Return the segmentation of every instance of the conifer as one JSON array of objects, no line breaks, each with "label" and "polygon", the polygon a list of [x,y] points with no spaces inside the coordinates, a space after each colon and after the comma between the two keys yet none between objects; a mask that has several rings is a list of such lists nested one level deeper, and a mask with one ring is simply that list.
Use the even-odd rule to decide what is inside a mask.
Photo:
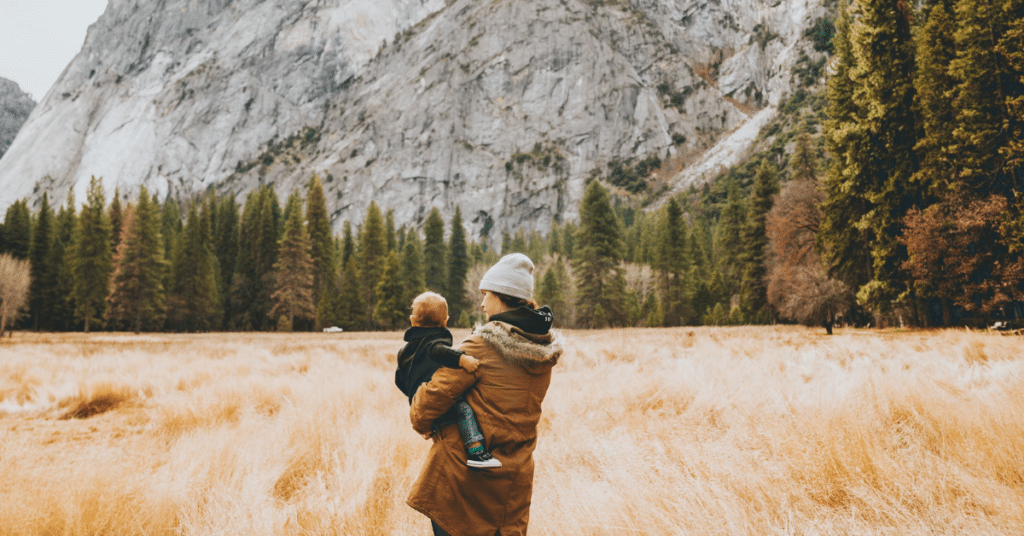
[{"label": "conifer", "polygon": [[387,256],[387,242],[384,218],[379,208],[375,202],[371,202],[367,210],[367,214],[362,226],[358,248],[356,256],[357,260],[362,300],[364,307],[364,316],[362,320],[367,327],[372,326],[374,308],[377,300],[375,290],[382,273]]},{"label": "conifer", "polygon": [[563,252],[561,235],[562,233],[557,221],[553,217],[547,239],[548,251],[549,254],[554,255],[562,254]]},{"label": "conifer", "polygon": [[226,327],[230,326],[230,321],[236,314],[235,307],[231,298],[231,292],[239,248],[239,208],[233,195],[224,195],[217,204],[217,223],[213,238],[214,242],[214,250],[220,270],[220,279],[218,283],[218,287],[224,310],[222,325]]},{"label": "conifer", "polygon": [[310,240],[303,222],[302,200],[297,190],[289,196],[285,211],[288,216],[280,241],[277,259],[274,266],[275,285],[272,297],[273,306],[270,312],[270,319],[276,319],[277,325],[286,325],[293,330],[297,320],[315,320],[316,308],[312,292],[314,279],[314,261],[310,254],[311,247]]},{"label": "conifer", "polygon": [[339,325],[347,331],[366,329],[367,325],[358,272],[356,268],[356,259],[354,255],[344,266],[335,317]]},{"label": "conifer", "polygon": [[158,207],[154,205],[145,187],[143,186],[136,206],[126,211],[121,240],[113,260],[113,267],[109,284],[110,291],[107,301],[106,319],[112,327],[128,327],[137,333],[144,329],[151,330],[160,328],[163,324],[165,296],[162,280],[165,262],[159,227]]},{"label": "conifer", "polygon": [[[560,327],[562,323],[560,315],[565,313],[565,299],[561,284],[556,274],[556,270],[554,266],[549,266],[545,271],[539,285],[536,301],[541,305],[548,305],[553,310],[556,325]],[[560,262],[556,260],[556,264]]]},{"label": "conifer", "polygon": [[397,251],[398,243],[394,217],[394,209],[387,209],[385,216],[385,234],[388,252]]},{"label": "conifer", "polygon": [[319,303],[321,295],[325,292],[334,293],[334,275],[337,270],[335,258],[334,243],[325,197],[322,186],[318,177],[314,175],[310,181],[306,202],[306,219],[311,247],[311,254],[314,261],[314,273],[313,296]]},{"label": "conifer", "polygon": [[[762,163],[755,176],[749,204],[748,222],[744,234],[744,242],[746,247],[745,268],[743,283],[743,294],[746,305],[755,316],[768,305],[766,290],[768,243],[766,232],[766,218],[774,203],[775,198],[779,192],[779,184],[775,169],[766,159]],[[806,175],[813,171],[813,159],[803,155],[803,167],[810,169],[801,170],[800,175]]]},{"label": "conifer", "polygon": [[402,266],[397,252],[391,251],[387,255],[380,278],[375,288],[376,300],[373,316],[375,322],[386,329],[393,330],[404,323],[409,305],[404,302],[405,293],[401,278]]},{"label": "conifer", "polygon": [[439,210],[435,207],[429,213],[424,224],[424,261],[425,281],[426,289],[443,295],[447,295],[446,258],[446,246],[444,240],[444,222]]},{"label": "conifer", "polygon": [[716,252],[720,252],[718,264],[730,289],[734,291],[739,289],[742,279],[745,254],[745,245],[743,241],[743,234],[747,219],[747,210],[740,193],[739,187],[736,183],[732,183],[728,186],[726,205],[722,211],[718,227],[718,236]]},{"label": "conifer", "polygon": [[4,224],[4,239],[6,243],[6,252],[12,255],[15,259],[28,260],[31,243],[31,216],[28,206],[27,201],[23,199],[15,202],[7,208]]},{"label": "conifer", "polygon": [[54,297],[52,293],[57,284],[56,271],[51,255],[54,239],[54,214],[48,202],[48,195],[44,192],[32,234],[29,256],[31,280],[28,299],[30,322],[34,329],[44,328],[49,330],[53,312],[53,303]]},{"label": "conifer", "polygon": [[341,255],[340,264],[343,268],[350,260],[355,252],[355,243],[350,222],[346,219],[343,224],[343,242],[341,250]]},{"label": "conifer", "polygon": [[446,286],[448,307],[451,318],[458,319],[469,307],[469,303],[464,289],[469,268],[469,262],[468,247],[461,212],[461,208],[457,206],[451,222],[451,235],[449,241],[447,271],[448,280]]},{"label": "conifer", "polygon": [[612,208],[607,190],[596,180],[590,183],[585,191],[580,210],[580,226],[576,232],[574,249],[576,254],[574,268],[578,283],[576,300],[578,316],[586,327],[597,328],[608,326],[609,321],[619,323],[624,316],[625,297],[624,280],[618,265],[624,249],[620,224]]},{"label": "conifer", "polygon": [[71,192],[64,207],[58,212],[55,225],[54,244],[51,250],[51,259],[50,263],[54,268],[56,283],[51,290],[53,308],[51,326],[58,330],[69,330],[73,328],[75,321],[74,282],[71,268],[72,261],[73,243],[77,219],[73,192]]},{"label": "conifer", "polygon": [[91,177],[87,198],[77,223],[72,254],[72,272],[74,276],[74,295],[77,306],[76,313],[84,324],[84,331],[88,333],[93,320],[102,318],[109,287],[110,276],[113,265],[110,245],[111,237],[110,221],[106,211],[105,196],[101,178]]},{"label": "conifer", "polygon": [[189,209],[185,225],[173,258],[171,295],[168,301],[168,320],[175,328],[190,332],[205,331],[219,328],[223,312],[219,284],[219,261],[214,251],[209,212],[212,208],[200,212],[194,203]]},{"label": "conifer", "polygon": [[824,183],[826,198],[822,205],[823,215],[819,237],[825,247],[824,255],[831,272],[854,287],[867,283],[871,278],[872,264],[866,233],[858,223],[869,210],[863,189],[852,186],[851,177],[857,175],[862,158],[858,152],[863,144],[862,132],[857,127],[862,112],[854,98],[854,73],[858,71],[858,63],[851,40],[851,15],[848,2],[841,0],[833,42],[835,49],[833,64],[834,74],[828,79],[827,88],[828,104],[825,126],[826,149],[831,156]]},{"label": "conifer", "polygon": [[124,217],[120,197],[119,187],[115,187],[115,191],[113,195],[109,209],[109,217],[111,224],[112,238],[111,242],[112,248],[112,253],[116,251],[118,245],[122,234],[123,223]]},{"label": "conifer", "polygon": [[405,242],[401,259],[401,272],[400,276],[405,293],[402,302],[405,307],[409,307],[415,297],[424,291],[425,287],[422,254],[422,245],[417,231],[411,228],[405,237]]}]

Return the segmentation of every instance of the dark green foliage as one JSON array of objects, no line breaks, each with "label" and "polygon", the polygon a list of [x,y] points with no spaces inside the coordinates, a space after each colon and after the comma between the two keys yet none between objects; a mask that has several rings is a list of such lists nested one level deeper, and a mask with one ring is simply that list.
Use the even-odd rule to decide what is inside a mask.
[{"label": "dark green foliage", "polygon": [[214,207],[212,198],[205,202],[202,211],[194,203],[189,209],[185,225],[174,252],[172,263],[172,285],[167,305],[167,324],[173,329],[190,332],[207,331],[220,328],[223,314],[220,286],[220,264],[214,249],[210,214]]},{"label": "dark green foliage", "polygon": [[41,328],[49,329],[53,311],[55,297],[53,292],[57,285],[56,274],[57,267],[53,263],[54,259],[51,254],[54,240],[54,214],[48,203],[48,195],[44,192],[34,227],[29,254],[31,280],[28,299],[29,309],[29,321],[35,330]]},{"label": "dark green foliage", "polygon": [[[774,167],[766,159],[757,173],[749,202],[747,225],[743,232],[745,251],[745,271],[743,277],[743,297],[751,312],[757,314],[767,307],[767,288],[766,279],[767,271],[768,239],[766,233],[766,218],[774,203],[774,199],[779,192],[779,183]],[[810,165],[813,169],[813,162],[804,165]]]},{"label": "dark green foliage", "polygon": [[110,293],[107,300],[106,320],[111,327],[131,329],[137,333],[143,329],[157,330],[163,327],[165,307],[165,291],[162,282],[166,261],[163,254],[163,245],[159,230],[159,207],[154,203],[143,185],[136,206],[129,208],[125,217],[121,243],[113,260],[113,271],[110,277]]},{"label": "dark green foliage", "polygon": [[313,259],[310,254],[311,248],[309,236],[303,223],[302,200],[297,190],[289,196],[285,212],[288,216],[279,243],[277,259],[274,265],[274,292],[272,296],[273,306],[270,312],[270,318],[279,328],[283,325],[290,331],[296,329],[297,322],[313,320],[316,314],[316,303],[313,296],[313,288],[315,267]]},{"label": "dark green foliage", "polygon": [[448,279],[446,287],[448,293],[446,297],[448,304],[450,317],[454,319],[460,318],[461,314],[469,309],[470,305],[464,289],[469,268],[468,246],[460,207],[457,207],[451,223],[452,230],[448,248],[448,254],[447,273]]},{"label": "dark green foliage", "polygon": [[335,315],[338,325],[347,331],[365,329],[366,325],[365,310],[360,290],[360,283],[354,255],[345,265],[342,274],[337,306]]},{"label": "dark green foliage", "polygon": [[267,330],[276,328],[276,320],[269,317],[276,280],[274,269],[278,253],[279,222],[281,213],[277,195],[271,187],[261,187],[248,195],[243,209],[239,227],[239,243],[231,294],[231,304],[235,314],[232,324],[237,329]]},{"label": "dark green foliage", "polygon": [[608,191],[597,181],[592,181],[585,191],[580,210],[580,226],[576,233],[574,268],[578,283],[576,300],[578,309],[578,316],[584,326],[595,328],[622,325],[625,318],[625,283],[619,263],[624,249],[620,224],[611,206]]},{"label": "dark green foliage", "polygon": [[425,282],[427,289],[443,295],[447,295],[446,258],[446,247],[444,239],[444,222],[439,210],[435,207],[430,212],[424,224],[424,260]]},{"label": "dark green foliage", "polygon": [[813,48],[817,51],[832,54],[835,49],[833,45],[832,40],[836,30],[832,20],[825,17],[818,17],[812,26],[806,30],[804,35],[811,38],[813,42]]},{"label": "dark green foliage", "polygon": [[[314,265],[313,298],[319,303],[321,295],[325,292],[335,293],[334,286],[335,274],[337,270],[336,266],[333,235],[324,194],[319,178],[315,175],[310,179],[306,200],[306,223],[308,231]],[[390,222],[393,231],[393,217]]]},{"label": "dark green foliage", "polygon": [[744,269],[745,245],[743,241],[743,234],[747,219],[747,208],[744,203],[738,186],[734,184],[729,189],[727,203],[722,212],[718,225],[718,235],[716,252],[720,252],[716,261],[723,273],[726,281],[731,291],[737,291],[740,287]]},{"label": "dark green foliage", "polygon": [[111,228],[106,209],[105,196],[101,178],[91,177],[87,200],[78,219],[72,254],[72,272],[74,276],[74,295],[77,306],[76,313],[83,322],[85,332],[89,332],[92,321],[102,318],[109,286],[110,273],[113,267],[110,244],[111,238]]},{"label": "dark green foliage", "polygon": [[363,324],[368,327],[373,326],[373,312],[377,302],[377,296],[375,290],[382,273],[388,252],[385,225],[382,213],[375,202],[371,202],[362,226],[356,260],[359,275],[361,298],[364,308]]},{"label": "dark green foliage", "polygon": [[422,244],[417,231],[411,229],[406,235],[401,260],[401,272],[400,276],[404,291],[402,302],[404,309],[408,311],[414,298],[425,290],[425,284],[423,266]]},{"label": "dark green foliage", "polygon": [[28,260],[31,244],[31,216],[26,200],[20,200],[8,207],[5,215],[4,228],[5,252],[20,260]]},{"label": "dark green foliage", "polygon": [[72,330],[76,323],[75,315],[74,284],[71,266],[71,256],[77,218],[75,212],[73,191],[69,196],[65,206],[61,208],[56,217],[53,247],[50,252],[50,265],[54,267],[55,286],[51,289],[52,301],[52,310],[49,325],[51,329],[60,330]]},{"label": "dark green foliage", "polygon": [[109,209],[109,216],[111,224],[112,234],[112,251],[115,251],[121,239],[124,217],[122,207],[120,201],[120,195],[119,188],[116,187]]},{"label": "dark green foliage", "polygon": [[233,283],[234,271],[239,249],[239,206],[232,195],[226,195],[220,199],[217,208],[216,226],[213,231],[214,249],[220,269],[220,278],[218,289],[223,302],[224,314],[222,325],[226,327],[230,326],[230,319],[234,317],[236,312],[234,303],[230,299],[230,293]]},{"label": "dark green foliage", "polygon": [[647,189],[648,185],[647,180],[651,173],[657,170],[662,164],[661,158],[656,155],[651,155],[633,165],[633,158],[622,161],[615,159],[608,164],[608,181],[612,184],[620,187],[632,193],[638,193]]},{"label": "dark green foliage", "polygon": [[390,251],[385,260],[379,280],[375,288],[376,303],[373,314],[373,319],[375,323],[385,329],[392,330],[404,325],[409,305],[404,302],[405,293],[401,275],[402,268],[398,252]]},{"label": "dark green foliage", "polygon": [[556,270],[554,266],[549,266],[545,271],[541,280],[536,296],[536,301],[541,305],[546,305],[550,306],[554,314],[554,320],[556,327],[561,325],[560,313],[564,313],[566,306],[566,302],[562,286],[556,274]]}]

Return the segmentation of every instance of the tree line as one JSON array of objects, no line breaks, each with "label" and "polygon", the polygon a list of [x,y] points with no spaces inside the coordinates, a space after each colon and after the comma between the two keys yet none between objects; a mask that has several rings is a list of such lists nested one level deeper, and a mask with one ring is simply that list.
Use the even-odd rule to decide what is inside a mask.
[{"label": "tree line", "polygon": [[928,0],[915,11],[911,3],[876,0],[859,0],[840,7],[834,40],[835,53],[827,88],[829,105],[825,127],[826,145],[830,160],[825,176],[817,238],[828,273],[854,291],[858,305],[880,317],[897,315],[916,325],[952,325],[964,318],[1018,317],[1024,297],[1024,167],[1024,2],[1017,0]]}]

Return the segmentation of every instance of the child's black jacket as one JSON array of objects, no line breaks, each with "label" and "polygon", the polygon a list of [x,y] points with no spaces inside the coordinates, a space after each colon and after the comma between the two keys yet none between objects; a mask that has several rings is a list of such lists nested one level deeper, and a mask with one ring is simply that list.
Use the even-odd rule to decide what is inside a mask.
[{"label": "child's black jacket", "polygon": [[395,382],[398,387],[411,401],[420,385],[429,381],[436,370],[442,366],[450,368],[460,368],[459,361],[464,352],[451,348],[453,337],[448,329],[441,327],[413,327],[405,332],[404,339],[407,343],[398,353],[398,365],[395,376]]}]

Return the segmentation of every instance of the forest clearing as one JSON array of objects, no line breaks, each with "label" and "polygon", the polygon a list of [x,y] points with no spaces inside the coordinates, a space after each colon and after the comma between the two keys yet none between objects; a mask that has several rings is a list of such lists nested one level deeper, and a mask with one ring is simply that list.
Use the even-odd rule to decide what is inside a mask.
[{"label": "forest clearing", "polygon": [[[775,327],[573,330],[543,405],[530,531],[534,535],[709,534],[1019,534],[1024,523],[1024,366],[1019,337],[968,331],[887,331],[839,329],[829,338],[819,329]],[[232,333],[195,335],[51,334],[19,333],[0,342],[0,534],[172,534],[195,535],[250,534],[428,535],[429,521],[403,503],[430,446],[409,427],[408,402],[392,383],[400,332],[323,334]],[[469,330],[455,330],[456,342]]]}]

